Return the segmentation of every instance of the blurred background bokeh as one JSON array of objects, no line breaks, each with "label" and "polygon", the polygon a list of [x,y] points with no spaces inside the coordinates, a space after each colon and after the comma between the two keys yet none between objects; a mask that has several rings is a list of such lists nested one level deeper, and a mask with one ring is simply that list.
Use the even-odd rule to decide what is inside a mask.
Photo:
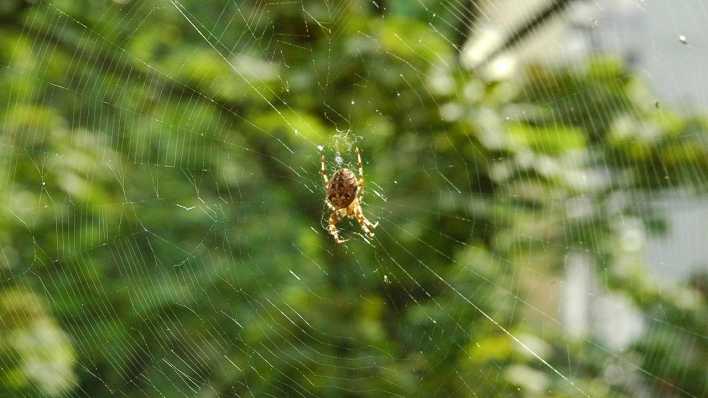
[{"label": "blurred background bokeh", "polygon": [[[0,397],[708,397],[708,94],[708,9],[702,1],[602,0],[229,0],[0,0]],[[365,238],[353,221],[339,224],[347,243],[337,246],[325,231],[328,213],[319,171],[319,145],[323,145],[330,171],[355,164],[354,146],[362,149],[367,186],[363,210],[378,226],[374,239]]]}]

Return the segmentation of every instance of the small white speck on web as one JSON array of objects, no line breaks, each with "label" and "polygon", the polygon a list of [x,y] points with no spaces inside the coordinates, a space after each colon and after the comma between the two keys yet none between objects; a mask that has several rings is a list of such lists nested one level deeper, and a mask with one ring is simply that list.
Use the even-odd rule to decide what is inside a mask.
[{"label": "small white speck on web", "polygon": [[335,158],[335,162],[339,165],[341,165],[343,162],[343,158],[339,155],[338,154]]},{"label": "small white speck on web", "polygon": [[686,36],[684,35],[679,35],[679,40],[683,45],[688,44],[688,41]]}]

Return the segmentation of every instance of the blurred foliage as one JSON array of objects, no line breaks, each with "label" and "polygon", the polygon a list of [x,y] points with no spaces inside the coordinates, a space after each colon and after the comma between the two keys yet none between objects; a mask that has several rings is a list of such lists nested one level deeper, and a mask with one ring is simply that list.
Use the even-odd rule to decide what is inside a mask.
[{"label": "blurred foliage", "polygon": [[[705,282],[669,287],[647,276],[635,235],[642,231],[660,233],[665,222],[654,201],[667,191],[703,195],[708,167],[707,118],[678,114],[659,105],[640,79],[614,58],[595,57],[585,65],[561,68],[532,65],[510,80],[490,81],[459,67],[456,47],[471,18],[453,26],[455,12],[436,1],[349,2],[309,0],[300,2],[100,1],[59,0],[44,2],[0,1],[0,194],[5,205],[0,208],[0,395],[5,396],[352,396],[578,396],[706,396],[708,375],[704,363],[708,325]],[[614,350],[593,334],[569,338],[554,311],[567,257],[585,254],[603,286],[628,299],[644,318],[645,332],[629,346]],[[336,247],[326,234],[317,145],[325,143],[331,169],[336,155],[349,165],[354,143],[363,149],[368,184],[365,211],[381,224],[371,245],[358,238]],[[357,231],[343,224],[346,236]]]}]

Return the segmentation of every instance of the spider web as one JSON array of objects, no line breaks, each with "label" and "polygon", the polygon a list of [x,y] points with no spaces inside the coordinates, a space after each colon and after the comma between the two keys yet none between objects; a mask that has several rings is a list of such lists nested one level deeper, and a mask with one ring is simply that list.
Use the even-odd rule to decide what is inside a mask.
[{"label": "spider web", "polygon": [[[197,396],[701,396],[706,394],[705,372],[698,363],[706,350],[705,260],[697,220],[705,220],[706,122],[698,115],[705,104],[701,39],[708,11],[699,0],[668,5],[645,1],[537,1],[520,6],[511,2],[288,0],[204,2],[182,0],[83,2],[77,1],[11,2],[1,44],[0,117],[4,209],[0,227],[0,392],[13,396],[160,397]],[[370,240],[352,220],[338,225],[347,244],[336,246],[326,232],[328,214],[319,169],[320,147],[327,155],[329,172],[344,166],[355,169],[354,145],[362,149],[367,187],[362,210],[378,227]],[[631,37],[628,24],[644,33]]]}]

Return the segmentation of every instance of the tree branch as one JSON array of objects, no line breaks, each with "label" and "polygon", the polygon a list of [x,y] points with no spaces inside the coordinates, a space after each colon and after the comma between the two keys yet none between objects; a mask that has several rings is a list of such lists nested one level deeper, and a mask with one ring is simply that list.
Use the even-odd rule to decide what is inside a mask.
[{"label": "tree branch", "polygon": [[484,66],[503,52],[515,46],[525,39],[538,28],[547,22],[553,17],[563,12],[574,0],[554,0],[534,16],[513,31],[501,45],[490,53],[487,58],[478,65],[477,68]]}]

